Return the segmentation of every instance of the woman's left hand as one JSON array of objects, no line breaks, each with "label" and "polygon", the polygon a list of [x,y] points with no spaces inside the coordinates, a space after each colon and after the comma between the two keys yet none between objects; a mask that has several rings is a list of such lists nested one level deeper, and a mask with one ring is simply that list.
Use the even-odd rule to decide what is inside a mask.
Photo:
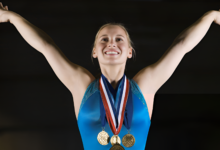
[{"label": "woman's left hand", "polygon": [[220,25],[220,8],[219,11],[214,11],[215,15],[215,17],[214,22],[219,25]]},{"label": "woman's left hand", "polygon": [[0,23],[5,22],[9,22],[9,19],[7,17],[3,16],[3,14],[9,11],[8,8],[8,6],[6,6],[4,7],[1,1],[0,4]]}]

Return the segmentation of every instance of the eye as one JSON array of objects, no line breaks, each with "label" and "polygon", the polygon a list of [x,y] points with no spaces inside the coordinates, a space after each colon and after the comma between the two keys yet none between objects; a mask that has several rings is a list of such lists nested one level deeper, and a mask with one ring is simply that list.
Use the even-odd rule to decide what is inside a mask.
[{"label": "eye", "polygon": [[116,38],[121,40],[123,39],[120,38]]},{"label": "eye", "polygon": [[108,38],[104,38],[100,41],[107,39]]}]

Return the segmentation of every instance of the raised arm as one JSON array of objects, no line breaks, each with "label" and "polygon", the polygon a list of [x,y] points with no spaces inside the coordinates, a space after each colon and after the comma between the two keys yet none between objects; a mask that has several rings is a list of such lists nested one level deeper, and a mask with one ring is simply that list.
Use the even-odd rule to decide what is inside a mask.
[{"label": "raised arm", "polygon": [[6,11],[7,9],[6,7],[3,11],[3,7],[1,3],[0,4],[0,22],[9,22],[15,26],[18,31],[21,35],[26,41],[29,44],[38,51],[44,55],[50,65],[57,76],[61,81],[71,92],[78,88],[84,88],[88,86],[95,78],[94,77],[89,71],[82,67],[78,65],[71,62],[62,52],[59,48],[49,36],[44,32],[29,22],[24,18],[18,14],[12,11]]},{"label": "raised arm", "polygon": [[170,77],[186,53],[193,49],[201,40],[205,35],[213,21],[215,21],[215,23],[220,24],[220,12],[212,10],[213,11],[209,11],[199,18],[196,22],[179,34],[171,45],[165,52],[159,60],[153,64],[146,67],[141,70],[135,75],[133,79],[138,83],[143,93],[156,93],[156,92]]}]

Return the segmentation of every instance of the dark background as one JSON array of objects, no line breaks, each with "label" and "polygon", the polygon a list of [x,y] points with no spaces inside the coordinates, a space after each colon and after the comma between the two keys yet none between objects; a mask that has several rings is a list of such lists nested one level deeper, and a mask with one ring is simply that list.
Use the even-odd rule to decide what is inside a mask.
[{"label": "dark background", "polygon": [[[95,76],[99,71],[98,61],[93,66],[90,56],[96,33],[101,26],[108,22],[119,22],[125,24],[134,43],[137,56],[135,61],[129,61],[127,65],[126,75],[131,78],[139,71],[143,68],[157,61],[168,48],[179,33],[192,24],[206,12],[210,10],[216,10],[220,9],[220,2],[212,0],[206,1],[195,0],[181,1],[155,0],[147,1],[148,0],[88,1],[69,1],[65,0],[59,1],[24,1],[6,0],[1,2],[9,7],[9,10],[16,12],[49,35],[71,61],[86,68]],[[73,99],[70,92],[61,82],[57,77],[48,63],[44,56],[32,47],[23,39],[13,24],[7,23],[0,23],[0,150],[62,150],[83,149],[81,138],[76,121],[73,103]],[[219,150],[220,130],[219,122],[220,118],[220,87],[219,89],[220,81],[220,26],[213,22],[207,33],[197,46],[191,51],[185,55],[173,74],[161,88],[157,92],[155,96],[154,107],[152,117],[152,121],[146,145],[146,150],[166,150],[170,149],[181,150]]]}]

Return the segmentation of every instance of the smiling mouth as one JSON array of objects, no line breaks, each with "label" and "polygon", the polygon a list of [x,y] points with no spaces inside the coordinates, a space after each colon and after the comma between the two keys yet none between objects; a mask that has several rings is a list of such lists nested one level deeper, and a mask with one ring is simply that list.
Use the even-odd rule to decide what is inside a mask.
[{"label": "smiling mouth", "polygon": [[116,52],[111,52],[109,53],[105,52],[105,55],[118,55],[120,53]]}]

